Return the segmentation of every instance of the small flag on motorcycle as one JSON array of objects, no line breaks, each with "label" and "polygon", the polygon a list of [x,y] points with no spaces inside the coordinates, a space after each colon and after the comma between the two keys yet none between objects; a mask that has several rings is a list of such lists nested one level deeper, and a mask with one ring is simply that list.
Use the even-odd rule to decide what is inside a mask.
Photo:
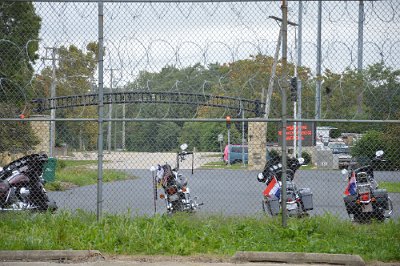
[{"label": "small flag on motorcycle", "polygon": [[263,193],[265,197],[266,196],[269,197],[273,197],[280,198],[280,187],[279,183],[276,179],[274,176],[267,186]]},{"label": "small flag on motorcycle", "polygon": [[349,178],[349,182],[344,193],[346,195],[353,195],[357,193],[356,190],[356,180],[355,173],[353,170],[352,173],[350,180]]}]

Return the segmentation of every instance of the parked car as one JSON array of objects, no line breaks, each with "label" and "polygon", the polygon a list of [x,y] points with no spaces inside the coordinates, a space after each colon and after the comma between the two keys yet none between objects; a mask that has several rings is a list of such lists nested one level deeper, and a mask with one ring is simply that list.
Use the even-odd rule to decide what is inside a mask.
[{"label": "parked car", "polygon": [[248,164],[248,149],[247,145],[243,145],[231,144],[230,146],[226,145],[224,151],[224,162],[228,164],[233,164],[239,162],[243,162],[243,158],[244,159],[244,163]]},{"label": "parked car", "polygon": [[350,150],[347,144],[343,142],[329,142],[328,144],[328,148],[332,150],[332,152],[334,155],[338,155],[339,159],[339,168],[347,168],[347,167],[351,162],[352,157],[350,154]]},{"label": "parked car", "polygon": [[[244,158],[244,163],[247,164],[248,162],[248,146],[246,145],[235,144],[231,144],[229,148],[227,144],[225,147],[224,152],[223,159],[226,164],[231,164],[238,163],[242,163]],[[268,161],[270,159],[270,155],[267,148],[266,157]],[[229,156],[229,160],[228,162],[228,158]]]}]

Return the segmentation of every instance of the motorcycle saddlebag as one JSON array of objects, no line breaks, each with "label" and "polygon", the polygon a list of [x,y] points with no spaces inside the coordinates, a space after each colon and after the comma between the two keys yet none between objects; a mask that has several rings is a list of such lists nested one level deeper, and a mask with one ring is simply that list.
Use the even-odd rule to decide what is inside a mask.
[{"label": "motorcycle saddlebag", "polygon": [[356,203],[357,195],[348,195],[343,197],[346,209],[348,214],[353,214],[357,212],[358,210],[358,205],[356,205]]},{"label": "motorcycle saddlebag", "polygon": [[388,199],[388,193],[386,189],[376,189],[373,193],[374,197],[376,198],[376,202],[377,206],[382,208],[386,210],[390,209],[389,208]]},{"label": "motorcycle saddlebag", "polygon": [[304,210],[308,211],[309,210],[313,210],[313,196],[311,191],[310,188],[301,188],[299,191],[300,196],[303,203]]},{"label": "motorcycle saddlebag", "polygon": [[278,215],[280,210],[280,205],[279,198],[272,198],[266,197],[265,199],[266,203],[268,202],[270,207],[271,215]]}]

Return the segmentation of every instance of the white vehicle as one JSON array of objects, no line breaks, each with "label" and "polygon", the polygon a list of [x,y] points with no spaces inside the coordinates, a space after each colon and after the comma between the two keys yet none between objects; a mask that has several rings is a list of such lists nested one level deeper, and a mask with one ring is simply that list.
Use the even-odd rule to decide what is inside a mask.
[{"label": "white vehicle", "polygon": [[328,144],[328,148],[333,151],[331,152],[335,155],[338,155],[339,159],[339,168],[344,168],[348,166],[350,164],[352,156],[350,154],[350,150],[348,145],[346,145],[346,143],[337,141],[339,142],[329,142]]}]

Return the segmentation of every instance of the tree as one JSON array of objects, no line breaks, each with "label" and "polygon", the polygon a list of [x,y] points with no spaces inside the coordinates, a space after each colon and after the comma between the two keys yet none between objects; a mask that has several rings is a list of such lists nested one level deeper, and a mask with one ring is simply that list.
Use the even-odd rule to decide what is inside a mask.
[{"label": "tree", "polygon": [[12,100],[14,105],[17,103],[24,104],[26,99],[30,92],[28,84],[32,78],[33,73],[33,69],[32,65],[38,57],[36,53],[38,49],[38,39],[41,22],[41,18],[35,14],[35,10],[33,4],[29,2],[2,2],[0,5],[0,52],[0,83],[2,90],[0,90],[0,102]]},{"label": "tree", "polygon": [[[41,24],[41,18],[35,14],[35,10],[33,4],[29,2],[3,2],[0,3],[0,107],[0,117],[16,117],[22,113],[32,94],[32,90],[30,84],[33,74],[33,69],[32,65],[38,57],[36,53],[38,49],[38,37]],[[1,122],[0,125],[1,130],[0,135],[0,152],[5,151],[11,151],[15,150],[19,152],[33,149],[38,143],[37,137],[34,134],[29,123],[22,122],[12,123]]]},{"label": "tree", "polygon": [[127,150],[131,151],[148,152],[158,152],[171,151],[176,150],[179,146],[178,139],[180,135],[181,129],[176,123],[172,122],[165,122],[159,123],[153,122],[139,123],[133,122],[135,123],[129,123],[127,127],[127,141],[126,146]]},{"label": "tree", "polygon": [[[93,79],[97,65],[98,55],[98,45],[94,42],[90,42],[86,47],[86,52],[73,45],[68,47],[62,46],[57,50],[58,56],[58,63],[56,69],[56,90],[57,96],[65,96],[87,94],[93,90]],[[97,125],[94,123],[62,122],[56,123],[56,145],[59,143],[68,143],[71,147],[83,150],[89,150],[97,148]],[[92,118],[97,116],[96,106],[87,106],[73,109],[65,109],[57,110],[56,117],[63,118]],[[42,70],[41,75],[37,78],[36,89],[45,95],[50,95],[50,90],[52,79],[52,68],[48,67]]]}]

